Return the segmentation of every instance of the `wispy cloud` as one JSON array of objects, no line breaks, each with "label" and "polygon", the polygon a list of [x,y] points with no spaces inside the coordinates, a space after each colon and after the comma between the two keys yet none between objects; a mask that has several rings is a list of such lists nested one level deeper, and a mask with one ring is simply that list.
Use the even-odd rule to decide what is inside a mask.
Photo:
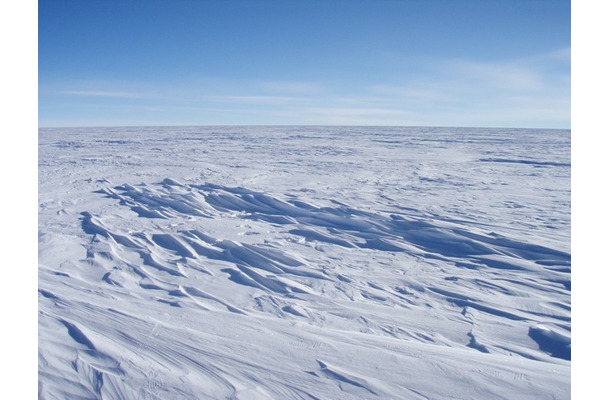
[{"label": "wispy cloud", "polygon": [[[162,117],[168,120],[183,120],[190,123],[261,123],[399,125],[440,125],[552,127],[570,126],[570,47],[521,59],[501,61],[455,59],[420,60],[415,69],[406,71],[401,77],[372,77],[358,85],[340,86],[331,81],[247,81],[205,78],[195,81],[183,81],[161,85],[151,82],[88,82],[75,83],[54,91],[63,95],[86,97],[91,109],[97,108],[100,114],[104,112],[102,107],[114,104],[120,110],[157,121]],[[83,108],[85,103],[79,100],[66,105]]]},{"label": "wispy cloud", "polygon": [[522,65],[511,63],[494,63],[467,61],[456,61],[449,63],[450,73],[454,80],[458,80],[464,83],[470,83],[480,88],[498,89],[512,91],[535,91],[544,88],[544,77],[543,73],[534,68]]},{"label": "wispy cloud", "polygon": [[315,82],[293,81],[261,81],[254,84],[257,89],[260,89],[266,92],[280,94],[305,95],[314,95],[325,91],[325,86]]},{"label": "wispy cloud", "polygon": [[288,102],[292,103],[297,102],[302,102],[308,100],[307,98],[290,96],[275,96],[269,95],[247,94],[243,94],[239,95],[220,95],[202,96],[201,100],[214,102],[233,103],[260,104],[279,104]]},{"label": "wispy cloud", "polygon": [[96,97],[122,98],[137,99],[142,99],[154,97],[149,94],[135,92],[115,91],[86,90],[64,90],[59,93],[77,96]]},{"label": "wispy cloud", "polygon": [[559,60],[565,62],[571,62],[571,47],[567,47],[544,54],[543,56],[553,59]]},{"label": "wispy cloud", "polygon": [[404,80],[395,84],[387,83],[372,85],[367,88],[369,94],[368,99],[378,107],[409,111],[409,117],[425,124],[450,124],[491,126],[513,126],[525,124],[534,127],[539,126],[564,127],[569,126],[570,116],[570,49],[566,48],[525,58],[501,61],[442,59],[422,61],[419,67],[426,72],[415,75],[406,75]]}]

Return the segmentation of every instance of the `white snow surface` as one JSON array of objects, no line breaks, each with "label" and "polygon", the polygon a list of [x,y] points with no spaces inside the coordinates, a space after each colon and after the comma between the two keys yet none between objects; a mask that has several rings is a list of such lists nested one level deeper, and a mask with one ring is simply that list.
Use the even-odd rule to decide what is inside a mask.
[{"label": "white snow surface", "polygon": [[260,127],[40,128],[39,133],[39,317],[39,399],[569,399],[571,358],[570,130],[353,127]]}]

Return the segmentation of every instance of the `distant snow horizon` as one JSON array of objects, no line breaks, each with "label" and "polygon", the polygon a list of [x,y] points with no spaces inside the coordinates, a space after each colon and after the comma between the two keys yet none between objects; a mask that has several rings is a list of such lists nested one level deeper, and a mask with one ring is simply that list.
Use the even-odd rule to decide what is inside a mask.
[{"label": "distant snow horizon", "polygon": [[38,129],[52,129],[73,128],[77,129],[100,128],[168,128],[197,127],[205,128],[210,127],[311,127],[343,127],[366,128],[437,128],[450,129],[454,128],[461,129],[506,129],[529,130],[570,130],[573,128],[557,127],[532,127],[510,126],[479,126],[457,125],[373,125],[329,124],[157,124],[148,125],[144,124],[136,124],[132,125],[128,124],[126,125],[52,125],[38,126]]}]

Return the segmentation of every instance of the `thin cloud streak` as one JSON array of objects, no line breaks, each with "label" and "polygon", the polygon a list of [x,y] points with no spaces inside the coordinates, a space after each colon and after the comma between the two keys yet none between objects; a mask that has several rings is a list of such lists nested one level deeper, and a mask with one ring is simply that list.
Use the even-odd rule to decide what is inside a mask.
[{"label": "thin cloud streak", "polygon": [[123,98],[132,99],[147,99],[152,97],[151,95],[147,94],[133,92],[111,91],[85,90],[64,90],[59,93],[78,96],[95,97]]},{"label": "thin cloud streak", "polygon": [[545,88],[543,74],[525,66],[501,63],[483,63],[464,61],[459,61],[451,64],[450,66],[453,76],[463,82],[469,82],[481,88],[495,89],[514,92],[517,91],[537,91]]},{"label": "thin cloud streak", "polygon": [[310,98],[279,96],[271,96],[252,94],[247,95],[231,95],[205,96],[201,97],[201,100],[213,102],[232,103],[264,104],[269,104],[291,102],[299,102],[310,101]]},{"label": "thin cloud streak", "polygon": [[325,86],[315,82],[295,81],[262,81],[254,84],[255,88],[257,88],[267,92],[279,94],[304,95],[310,95],[319,94],[325,91]]}]

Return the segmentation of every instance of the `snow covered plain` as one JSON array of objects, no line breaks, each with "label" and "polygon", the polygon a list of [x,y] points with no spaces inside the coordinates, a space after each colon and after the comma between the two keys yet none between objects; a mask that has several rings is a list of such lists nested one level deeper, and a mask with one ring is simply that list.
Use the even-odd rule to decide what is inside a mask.
[{"label": "snow covered plain", "polygon": [[570,399],[571,316],[570,185],[570,131],[446,128],[267,127],[140,128],[39,129],[39,398],[53,399]]}]

